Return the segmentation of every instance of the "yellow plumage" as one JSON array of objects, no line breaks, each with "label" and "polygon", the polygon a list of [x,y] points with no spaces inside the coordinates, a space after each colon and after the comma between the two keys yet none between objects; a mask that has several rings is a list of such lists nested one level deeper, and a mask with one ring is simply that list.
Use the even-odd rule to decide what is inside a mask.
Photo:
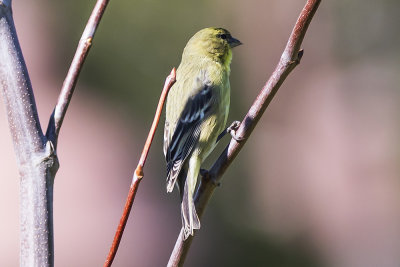
[{"label": "yellow plumage", "polygon": [[241,44],[239,40],[234,39],[227,30],[220,28],[206,28],[196,33],[188,42],[183,52],[181,61],[176,74],[176,82],[170,90],[166,106],[166,117],[164,135],[164,152],[167,163],[167,191],[171,192],[177,180],[182,202],[181,207],[182,223],[184,231],[184,239],[193,234],[193,230],[201,227],[193,202],[193,196],[201,164],[214,148],[218,136],[224,129],[228,116],[230,100],[230,87],[229,78],[232,55],[232,48]]}]

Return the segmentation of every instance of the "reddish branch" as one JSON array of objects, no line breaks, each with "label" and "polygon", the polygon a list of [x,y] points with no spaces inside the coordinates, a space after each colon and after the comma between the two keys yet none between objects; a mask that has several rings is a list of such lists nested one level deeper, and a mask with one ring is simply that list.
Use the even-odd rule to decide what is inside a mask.
[{"label": "reddish branch", "polygon": [[[239,143],[233,138],[228,145],[203,179],[199,188],[196,193],[195,199],[196,209],[199,216],[202,216],[210,198],[226,170],[238,154],[255,127],[274,96],[281,85],[288,75],[300,62],[303,52],[300,48],[304,37],[310,23],[321,1],[322,0],[308,0],[302,11],[295,25],[279,62],[276,68],[249,110],[236,133],[238,140],[245,139]],[[167,266],[182,266],[193,239],[193,237],[183,241],[182,231],[177,240],[169,261]]]},{"label": "reddish branch", "polygon": [[162,93],[160,97],[152,125],[150,130],[146,141],[138,164],[133,177],[127,199],[125,205],[124,210],[115,234],[113,242],[106,260],[103,267],[110,267],[115,257],[117,251],[129,216],[137,190],[142,179],[144,175],[143,170],[154,135],[161,116],[162,109],[168,93],[170,89],[176,80],[176,71],[174,67],[170,74],[166,79]]},{"label": "reddish branch", "polygon": [[52,115],[51,116],[47,130],[46,137],[56,145],[61,126],[71,99],[82,67],[92,45],[92,41],[94,37],[95,33],[109,1],[110,0],[98,0],[91,14],[80,40],[78,46],[64,82],[56,105]]}]

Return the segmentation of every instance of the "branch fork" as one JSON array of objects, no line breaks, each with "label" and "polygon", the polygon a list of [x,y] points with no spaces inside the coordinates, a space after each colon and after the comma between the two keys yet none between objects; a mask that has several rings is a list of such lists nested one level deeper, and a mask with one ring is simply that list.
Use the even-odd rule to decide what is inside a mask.
[{"label": "branch fork", "polygon": [[82,38],[85,42],[80,42],[63,85],[58,101],[50,118],[46,134],[43,134],[39,119],[33,91],[16,32],[12,15],[11,0],[0,0],[0,91],[3,95],[15,152],[20,176],[20,266],[54,266],[53,208],[53,183],[59,164],[56,151],[59,132],[76,84],[79,74],[92,42],[95,33],[109,0],[98,0],[94,8],[87,24]]}]

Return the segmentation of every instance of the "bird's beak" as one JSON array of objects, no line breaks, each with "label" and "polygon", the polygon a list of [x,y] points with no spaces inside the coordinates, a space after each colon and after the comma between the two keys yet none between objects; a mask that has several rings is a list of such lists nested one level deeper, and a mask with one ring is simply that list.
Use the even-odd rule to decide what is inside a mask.
[{"label": "bird's beak", "polygon": [[230,47],[233,48],[237,46],[242,45],[242,44],[243,43],[238,40],[232,37],[230,37],[228,41]]}]

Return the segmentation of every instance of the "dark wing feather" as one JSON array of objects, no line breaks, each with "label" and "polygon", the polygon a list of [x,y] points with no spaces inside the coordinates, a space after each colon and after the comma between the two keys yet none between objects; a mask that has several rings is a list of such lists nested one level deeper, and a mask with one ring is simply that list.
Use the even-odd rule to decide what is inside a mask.
[{"label": "dark wing feather", "polygon": [[198,141],[200,134],[201,123],[212,105],[212,98],[213,91],[211,85],[206,82],[201,82],[201,88],[198,89],[196,94],[189,98],[181,114],[172,137],[169,141],[165,153],[167,164],[167,191],[170,192],[172,191],[178,176],[187,158],[191,153]]}]

